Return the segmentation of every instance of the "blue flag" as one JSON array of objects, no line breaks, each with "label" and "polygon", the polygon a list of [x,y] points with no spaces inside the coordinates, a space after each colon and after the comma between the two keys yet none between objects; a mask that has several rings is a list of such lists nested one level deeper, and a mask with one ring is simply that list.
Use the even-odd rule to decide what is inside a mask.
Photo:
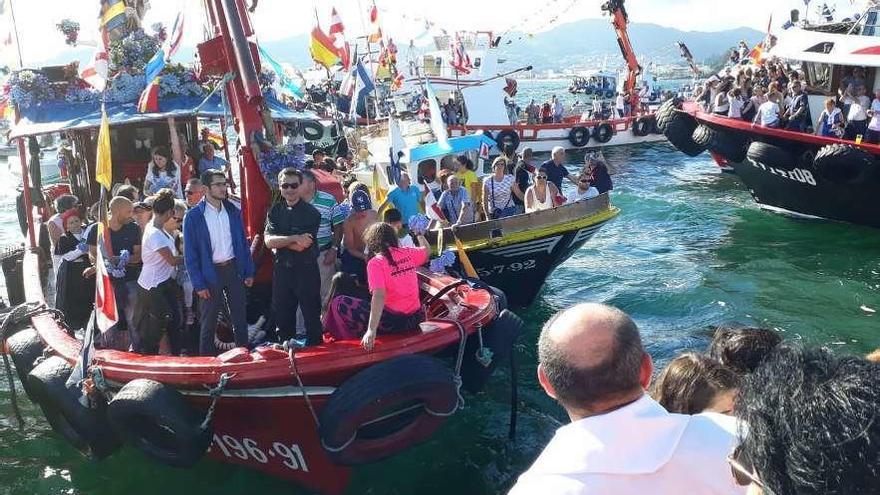
[{"label": "blue flag", "polygon": [[279,84],[283,92],[287,93],[291,96],[301,99],[305,96],[300,85],[290,77],[281,65],[272,57],[264,49],[261,45],[258,45],[258,49],[260,56],[271,68],[278,78]]},{"label": "blue flag", "polygon": [[358,80],[357,84],[358,90],[358,99],[368,94],[374,90],[375,86],[361,60],[357,61],[355,72]]}]

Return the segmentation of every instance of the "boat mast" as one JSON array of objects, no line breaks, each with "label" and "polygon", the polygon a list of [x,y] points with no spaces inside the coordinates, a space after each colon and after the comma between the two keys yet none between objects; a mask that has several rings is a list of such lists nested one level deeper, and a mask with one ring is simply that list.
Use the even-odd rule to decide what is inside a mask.
[{"label": "boat mast", "polygon": [[635,91],[637,77],[641,74],[642,69],[638,62],[627,32],[628,16],[624,6],[624,0],[609,0],[601,6],[601,9],[610,15],[620,49],[627,64],[628,72],[624,87],[624,91],[629,95],[631,113],[635,113],[639,107],[640,101],[639,95]]},{"label": "boat mast", "polygon": [[21,52],[21,48],[14,11],[13,5],[14,1],[9,0],[8,5],[9,5],[10,15],[12,23],[13,30],[15,34],[17,52],[19,61],[19,69],[23,68],[23,61]]}]

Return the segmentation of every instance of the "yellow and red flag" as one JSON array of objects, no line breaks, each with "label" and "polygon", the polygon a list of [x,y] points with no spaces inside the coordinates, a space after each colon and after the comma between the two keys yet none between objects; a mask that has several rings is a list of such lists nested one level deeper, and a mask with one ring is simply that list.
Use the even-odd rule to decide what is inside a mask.
[{"label": "yellow and red flag", "polygon": [[311,36],[310,51],[313,60],[322,65],[328,69],[340,62],[341,58],[339,50],[335,45],[333,40],[319,28],[315,27],[312,31]]}]

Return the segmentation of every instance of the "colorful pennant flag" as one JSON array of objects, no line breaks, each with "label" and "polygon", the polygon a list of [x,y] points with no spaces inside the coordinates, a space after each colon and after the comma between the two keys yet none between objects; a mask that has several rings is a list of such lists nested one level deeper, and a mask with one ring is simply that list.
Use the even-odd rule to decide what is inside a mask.
[{"label": "colorful pennant flag", "polygon": [[427,184],[422,183],[422,191],[424,199],[425,211],[426,216],[430,219],[442,222],[447,220],[434,196]]},{"label": "colorful pennant flag", "polygon": [[381,28],[379,24],[378,14],[378,10],[374,2],[370,10],[369,16],[370,20],[371,32],[368,37],[368,43],[374,43],[379,42],[383,37]]},{"label": "colorful pennant flag", "polygon": [[96,323],[100,332],[104,333],[119,322],[119,314],[111,278],[106,265],[106,253],[109,243],[109,236],[106,235],[106,226],[104,222],[100,222],[98,226],[96,258],[96,288],[95,303]]},{"label": "colorful pennant flag", "polygon": [[351,55],[350,45],[346,42],[344,34],[344,25],[338,13],[334,7],[331,14],[331,25],[329,31],[329,37],[333,39],[334,45],[340,58],[344,69],[349,69],[352,60]]},{"label": "colorful pennant flag", "polygon": [[112,184],[112,169],[111,150],[109,121],[103,103],[101,109],[102,115],[97,142],[96,165],[95,180],[107,190],[111,190]]},{"label": "colorful pennant flag", "polygon": [[142,93],[137,104],[137,111],[140,113],[155,113],[159,111],[158,100],[160,78],[156,77],[148,84]]},{"label": "colorful pennant flag", "polygon": [[103,92],[106,86],[109,67],[108,38],[107,31],[102,29],[100,33],[97,45],[92,59],[86,67],[82,71],[80,75],[81,79],[100,92]]},{"label": "colorful pennant flag", "polygon": [[146,86],[139,99],[138,106],[138,111],[142,113],[158,111],[158,100],[159,78],[162,71],[180,46],[183,34],[184,18],[183,12],[179,12],[176,17],[173,26],[171,35],[148,62],[145,67],[145,76]]},{"label": "colorful pennant flag", "polygon": [[184,24],[184,11],[179,11],[176,17],[172,29],[171,35],[166,42],[168,48],[166,60],[169,60],[176,52],[180,46],[182,41]]},{"label": "colorful pennant flag", "polygon": [[450,45],[451,51],[451,59],[450,64],[459,74],[469,74],[473,66],[469,56],[466,52],[463,44],[457,33],[454,40]]},{"label": "colorful pennant flag", "polygon": [[278,84],[283,92],[293,97],[300,99],[304,98],[304,93],[301,86],[288,71],[265,50],[262,45],[258,45],[258,50],[262,61],[267,63],[275,73],[278,79]]},{"label": "colorful pennant flag", "polygon": [[340,62],[341,58],[333,40],[316,26],[312,31],[311,36],[310,52],[313,60],[328,69]]}]

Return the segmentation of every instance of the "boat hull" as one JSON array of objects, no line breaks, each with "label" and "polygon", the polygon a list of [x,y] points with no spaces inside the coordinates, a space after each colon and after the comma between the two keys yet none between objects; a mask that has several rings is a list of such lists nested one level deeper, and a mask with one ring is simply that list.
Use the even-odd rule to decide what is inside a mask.
[{"label": "boat hull", "polygon": [[532,303],[553,271],[568,259],[602,228],[606,223],[616,217],[620,210],[611,206],[607,193],[594,199],[561,206],[553,209],[468,225],[445,230],[443,236],[446,249],[454,249],[454,236],[461,240],[467,255],[482,281],[505,292],[510,306],[526,306]]}]

